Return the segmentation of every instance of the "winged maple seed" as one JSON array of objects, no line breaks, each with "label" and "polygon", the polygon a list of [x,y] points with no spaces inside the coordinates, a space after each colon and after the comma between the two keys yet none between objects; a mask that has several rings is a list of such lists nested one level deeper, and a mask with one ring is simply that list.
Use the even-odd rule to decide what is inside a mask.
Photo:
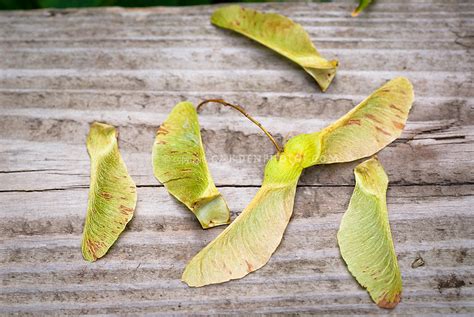
[{"label": "winged maple seed", "polygon": [[352,15],[354,17],[358,16],[363,10],[371,4],[372,0],[359,0],[359,4],[357,8],[353,10]]},{"label": "winged maple seed", "polygon": [[316,80],[322,91],[326,91],[335,75],[338,64],[337,60],[328,61],[320,55],[311,41],[309,36],[301,25],[282,15],[271,13],[264,13],[250,9],[243,8],[237,5],[232,5],[217,9],[213,14],[210,22],[217,26],[235,31],[248,37],[262,44],[293,61],[299,65]]},{"label": "winged maple seed", "polygon": [[130,176],[119,152],[115,128],[110,125],[95,122],[91,125],[89,134],[87,138],[87,147],[91,161],[91,167],[90,186],[87,213],[85,221],[82,244],[82,253],[85,260],[94,261],[103,256],[118,238],[128,222],[132,219],[137,199],[136,186]]},{"label": "winged maple seed", "polygon": [[182,280],[190,286],[197,287],[241,278],[265,265],[279,244],[292,214],[296,187],[300,174],[304,168],[314,165],[353,161],[374,154],[394,140],[401,134],[413,101],[413,91],[411,83],[405,78],[396,78],[381,87],[344,116],[320,132],[299,135],[289,140],[282,151],[270,159],[265,168],[263,184],[251,202],[237,218],[216,238],[197,254],[188,264],[183,273]]},{"label": "winged maple seed", "polygon": [[342,219],[337,237],[341,254],[347,265],[349,270],[361,285],[366,288],[374,301],[379,306],[385,308],[394,308],[401,299],[402,281],[390,229],[386,200],[386,192],[388,184],[388,178],[380,162],[374,157],[358,165],[355,170],[356,185],[348,208]]},{"label": "winged maple seed", "polygon": [[157,132],[152,154],[154,174],[170,193],[189,208],[195,215],[204,229],[229,223],[230,219],[230,212],[224,199],[215,186],[209,171],[201,138],[200,129],[196,111],[192,103],[182,102],[176,105],[166,120],[160,127]]}]

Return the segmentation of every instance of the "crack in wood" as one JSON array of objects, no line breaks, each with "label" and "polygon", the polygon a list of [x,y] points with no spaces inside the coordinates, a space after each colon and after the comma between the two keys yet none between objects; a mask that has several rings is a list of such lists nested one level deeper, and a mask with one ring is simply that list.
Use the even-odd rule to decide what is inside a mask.
[{"label": "crack in wood", "polygon": [[[474,185],[474,181],[470,182],[449,182],[431,183],[427,182],[415,183],[404,183],[394,182],[389,184],[389,187],[413,187],[436,186],[442,187],[449,186],[467,186]],[[0,194],[3,193],[25,193],[44,192],[61,191],[83,189],[89,189],[89,186],[74,186],[70,187],[58,188],[34,189],[29,189],[21,190],[17,189],[7,190],[0,190]],[[350,188],[354,187],[354,184],[302,184],[297,186],[297,188]],[[218,188],[260,188],[262,185],[236,185],[223,184],[215,186]],[[154,185],[136,185],[137,188],[162,188],[165,186],[158,184]]]},{"label": "crack in wood", "polygon": [[29,173],[36,172],[53,171],[60,171],[56,169],[33,169],[31,170],[11,170],[0,171],[0,174],[5,174],[22,173]]}]

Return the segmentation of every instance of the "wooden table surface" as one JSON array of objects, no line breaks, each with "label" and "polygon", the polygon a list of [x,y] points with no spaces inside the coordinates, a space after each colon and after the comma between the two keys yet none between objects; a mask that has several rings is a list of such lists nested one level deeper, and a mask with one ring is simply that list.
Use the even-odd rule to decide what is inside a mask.
[{"label": "wooden table surface", "polygon": [[[340,59],[340,67],[334,82],[324,94],[298,66],[242,36],[210,26],[209,17],[215,6],[132,9],[115,8],[0,12],[0,315],[150,314],[198,314],[309,313],[333,315],[405,314],[474,314],[474,89],[473,85],[474,7],[473,1],[419,0],[380,1],[358,18],[349,17],[356,1],[330,3],[258,4],[251,7],[281,12],[303,25],[324,57]],[[386,81],[402,74],[414,83],[416,99],[403,136],[378,154],[389,175],[388,209],[404,285],[403,300],[393,312],[377,308],[348,272],[337,249],[336,232],[354,187],[353,163],[316,167],[305,171],[297,191],[294,214],[279,248],[266,266],[243,279],[196,289],[189,288],[179,280],[186,262],[220,232],[222,228],[205,231],[184,207],[172,199],[152,175],[151,149],[158,126],[178,101],[189,100],[196,103],[205,98],[222,98],[242,105],[281,140],[298,133],[316,131],[342,115]],[[80,246],[89,182],[89,159],[84,142],[90,123],[97,119],[119,127],[121,152],[138,187],[138,203],[134,219],[105,258],[91,264],[82,259]],[[261,184],[264,163],[274,150],[263,134],[236,112],[210,105],[200,116],[203,137],[214,180],[226,198],[234,217],[247,205]],[[410,264],[420,255],[427,264],[414,269]]]}]

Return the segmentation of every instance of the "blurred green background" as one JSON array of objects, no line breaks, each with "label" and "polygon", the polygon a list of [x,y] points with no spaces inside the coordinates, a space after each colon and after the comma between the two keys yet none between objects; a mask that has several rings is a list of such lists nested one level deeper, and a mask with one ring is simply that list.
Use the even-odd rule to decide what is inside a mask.
[{"label": "blurred green background", "polygon": [[73,8],[86,7],[109,6],[138,7],[155,6],[180,6],[191,5],[208,4],[228,2],[268,2],[273,0],[233,0],[235,1],[227,0],[0,0],[0,10],[30,9],[45,8]]}]

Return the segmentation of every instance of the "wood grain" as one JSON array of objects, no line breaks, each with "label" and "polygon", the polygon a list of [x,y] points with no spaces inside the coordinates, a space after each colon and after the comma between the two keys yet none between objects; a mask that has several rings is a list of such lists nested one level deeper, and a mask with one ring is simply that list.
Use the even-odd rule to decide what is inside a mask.
[{"label": "wood grain", "polygon": [[[171,197],[152,175],[151,150],[156,129],[177,101],[189,100],[196,103],[205,98],[222,98],[242,105],[282,141],[298,133],[317,131],[345,113],[384,82],[396,76],[405,75],[414,83],[416,99],[403,136],[378,154],[389,175],[388,210],[404,283],[403,300],[393,313],[400,315],[474,315],[474,116],[473,51],[474,3],[462,0],[378,1],[358,18],[349,17],[355,3],[348,0],[329,3],[248,4],[254,8],[279,12],[304,25],[323,56],[340,60],[340,70],[326,94],[319,91],[313,80],[292,63],[243,37],[211,26],[208,19],[215,6],[126,9],[119,8],[18,11],[0,13],[0,315],[179,315],[266,314],[383,315],[391,312],[377,308],[348,272],[337,249],[336,232],[354,187],[353,169],[357,162],[317,167],[306,170],[298,186],[294,214],[280,247],[265,267],[241,280],[192,290],[179,280],[186,262],[223,229],[202,230],[191,214]],[[121,153],[139,189],[136,216],[106,257],[93,264],[84,262],[80,252],[80,240],[86,208],[89,179],[89,161],[84,142],[91,121],[105,121],[118,127]],[[200,115],[203,137],[212,174],[235,218],[251,199],[261,185],[264,163],[274,152],[268,140],[236,112],[210,104]],[[410,267],[419,255],[426,261],[423,267]]]}]

